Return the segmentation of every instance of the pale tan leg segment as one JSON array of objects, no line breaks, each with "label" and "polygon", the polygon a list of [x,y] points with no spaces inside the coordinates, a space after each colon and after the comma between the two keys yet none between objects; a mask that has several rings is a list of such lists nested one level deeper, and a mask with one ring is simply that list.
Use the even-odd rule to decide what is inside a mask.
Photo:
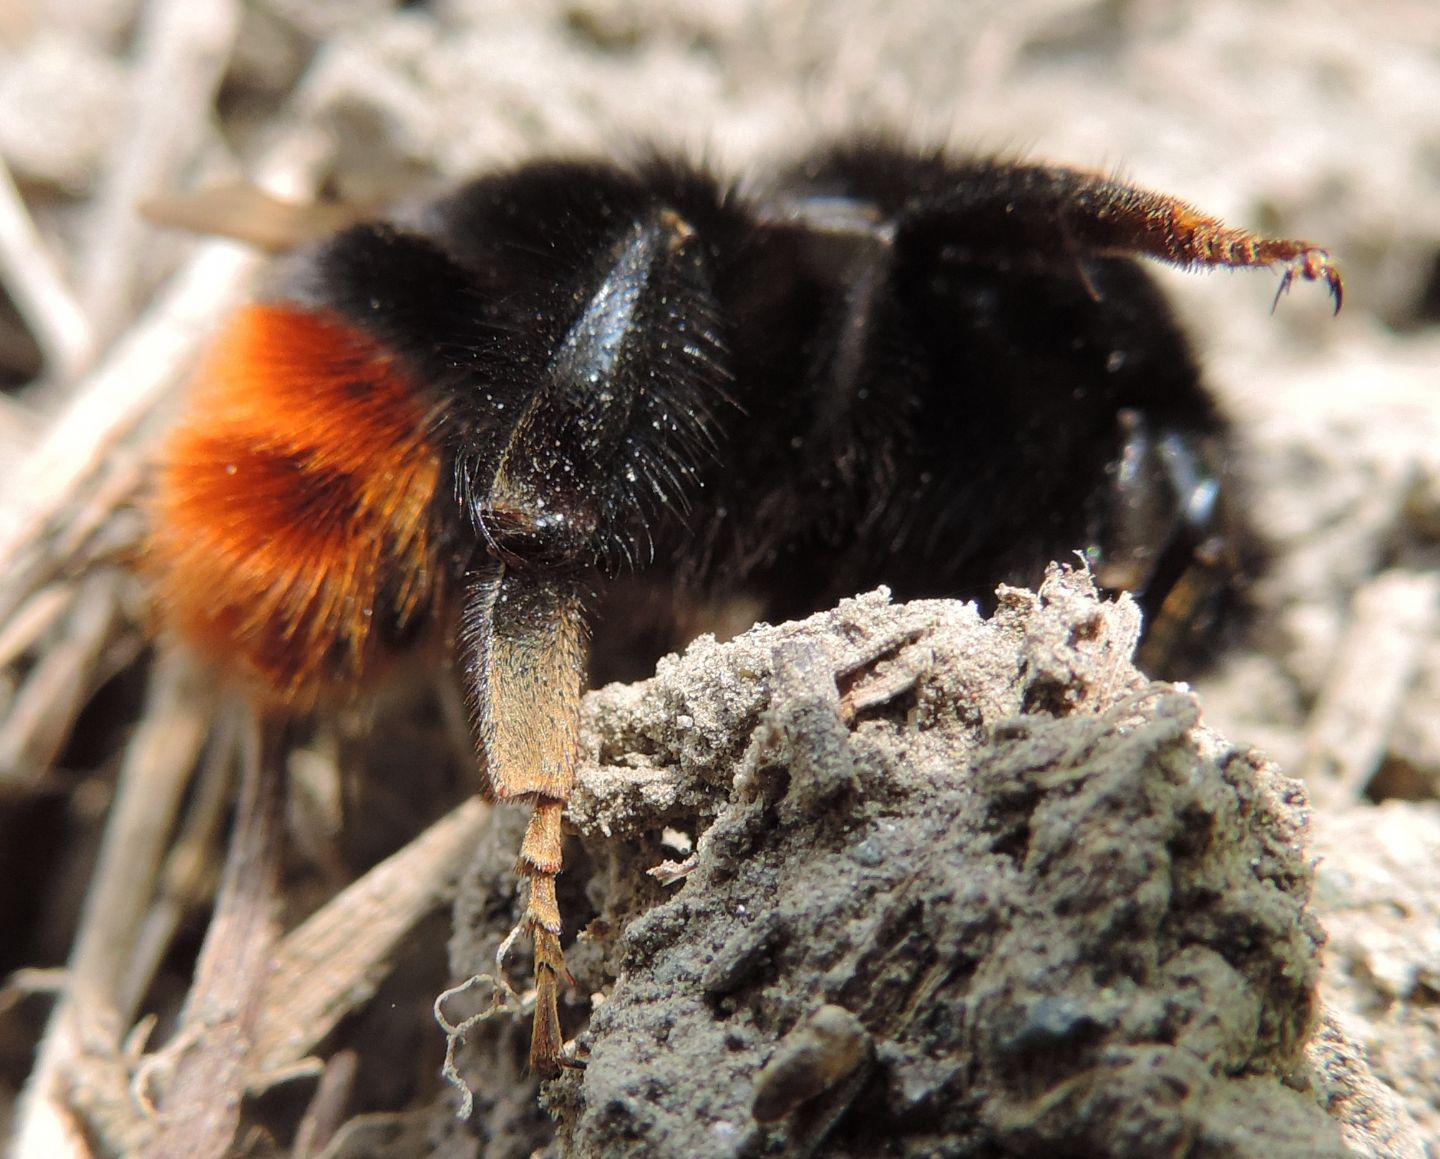
[{"label": "pale tan leg segment", "polygon": [[562,925],[555,884],[563,863],[563,811],[572,788],[579,751],[579,708],[585,680],[587,631],[576,583],[560,577],[500,571],[474,584],[467,602],[462,641],[469,650],[472,709],[494,795],[501,800],[529,801],[534,809],[519,854],[517,873],[528,881],[528,895],[521,927],[532,936],[535,950],[536,1002],[530,1063],[541,1077],[554,1078],[566,1065],[558,1009],[562,983],[568,980],[560,939]]},{"label": "pale tan leg segment", "polygon": [[562,866],[562,822],[564,802],[542,798],[536,802],[521,850],[517,871],[528,879],[529,894],[524,921],[533,939],[535,952],[536,998],[530,1063],[543,1078],[555,1077],[566,1063],[562,1056],[563,1040],[558,1014],[558,1004],[561,982],[568,977],[560,942],[561,917],[556,896],[556,877]]}]

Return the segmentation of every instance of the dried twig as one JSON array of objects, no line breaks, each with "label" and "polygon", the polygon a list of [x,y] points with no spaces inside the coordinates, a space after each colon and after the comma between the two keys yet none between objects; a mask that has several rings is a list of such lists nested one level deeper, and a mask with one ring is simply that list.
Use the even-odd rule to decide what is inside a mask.
[{"label": "dried twig", "polygon": [[99,657],[111,636],[118,611],[114,577],[101,573],[90,576],[74,590],[65,639],[45,653],[27,679],[8,714],[0,724],[0,780],[30,782],[39,781],[52,766],[70,731],[74,721],[93,693]]},{"label": "dried twig", "polygon": [[346,1101],[353,1085],[359,1062],[358,1056],[353,1051],[339,1051],[328,1060],[317,1087],[300,1123],[292,1150],[293,1159],[313,1159],[323,1151],[341,1125]]},{"label": "dried twig", "polygon": [[185,660],[178,655],[163,657],[155,669],[143,723],[127,749],[103,843],[70,958],[65,993],[52,1014],[22,1101],[13,1154],[18,1159],[64,1159],[89,1153],[81,1132],[74,1127],[65,1094],[72,1067],[87,1055],[117,1056],[128,1020],[123,991],[141,921],[148,905],[190,771],[208,732],[211,712],[208,700]]},{"label": "dried twig", "polygon": [[188,808],[167,853],[154,900],[138,934],[125,983],[120,989],[121,1009],[133,1017],[147,988],[151,985],[187,910],[210,899],[200,892],[214,884],[208,881],[219,845],[217,838],[233,795],[234,757],[240,746],[241,712],[222,712],[211,735],[207,751],[187,797]]},{"label": "dried twig", "polygon": [[115,143],[92,218],[93,233],[82,275],[82,297],[96,334],[104,341],[130,313],[131,298],[144,265],[136,260],[149,226],[136,212],[142,199],[173,188],[182,166],[193,158],[210,132],[210,110],[229,61],[240,20],[240,5],[234,0],[163,0],[144,6],[139,34],[139,73],[133,119]]},{"label": "dried twig", "polygon": [[479,798],[470,798],[341,893],[285,938],[276,954],[256,1034],[256,1059],[261,1071],[281,1070],[305,1056],[345,1015],[369,999],[386,972],[395,949],[421,919],[452,895],[455,879],[471,857],[491,808]]},{"label": "dried twig", "polygon": [[179,1049],[166,1060],[174,1070],[160,1103],[161,1127],[144,1154],[147,1159],[168,1159],[175,1156],[219,1157],[228,1153],[239,1124],[241,1102],[252,1061],[256,1024],[278,927],[275,912],[283,848],[284,728],[266,727],[263,743],[249,743],[242,769],[239,806],[223,880],[176,1039]]},{"label": "dried twig", "polygon": [[1396,570],[1381,574],[1360,589],[1353,600],[1351,618],[1308,726],[1303,774],[1317,801],[1355,801],[1361,799],[1385,755],[1385,745],[1407,689],[1415,677],[1422,647],[1430,638],[1440,606],[1440,576]]},{"label": "dried twig", "polygon": [[60,381],[68,381],[90,358],[94,344],[89,321],[65,282],[50,248],[40,236],[6,165],[0,159],[0,279],[24,319],[43,356],[49,376]]}]

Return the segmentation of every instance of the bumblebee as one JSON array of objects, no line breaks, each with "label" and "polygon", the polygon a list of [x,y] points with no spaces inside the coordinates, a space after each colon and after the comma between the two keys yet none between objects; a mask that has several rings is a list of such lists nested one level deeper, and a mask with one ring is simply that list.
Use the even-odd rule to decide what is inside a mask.
[{"label": "bumblebee", "polygon": [[1108,587],[1131,591],[1166,633],[1233,586],[1235,541],[1224,426],[1169,309],[1138,258],[1191,267],[1275,267],[1282,292],[1297,279],[1325,283],[1339,310],[1342,276],[1324,249],[1235,230],[1174,198],[1067,167],[945,157],[874,142],[817,153],[762,189],[744,191],[697,167],[657,156],[626,164],[545,161],[481,178],[392,220],[357,223],[286,260],[267,294],[228,323],[197,376],[190,412],[171,438],[159,484],[150,554],[161,604],[176,633],[235,673],[266,712],[285,717],[359,694],[426,642],[454,649],[491,793],[533,808],[517,871],[529,882],[525,926],[535,941],[537,1005],[531,1064],[549,1078],[565,1063],[556,1001],[565,974],[555,877],[561,871],[562,817],[578,757],[579,701],[590,679],[634,673],[699,627],[743,609],[767,620],[800,616],[883,582],[898,596],[986,598],[998,582],[1035,583],[1047,562],[1081,553]]}]

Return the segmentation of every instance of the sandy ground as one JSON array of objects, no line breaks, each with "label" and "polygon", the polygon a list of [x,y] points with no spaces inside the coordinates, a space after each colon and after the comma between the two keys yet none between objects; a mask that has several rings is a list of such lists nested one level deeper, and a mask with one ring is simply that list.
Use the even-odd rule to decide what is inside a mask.
[{"label": "sandy ground", "polygon": [[[939,4],[933,2],[431,3],[394,11],[379,3],[33,0],[0,7],[0,279],[9,297],[0,318],[0,571],[0,819],[9,969],[64,963],[116,770],[139,719],[155,719],[155,685],[142,711],[148,625],[142,594],[113,563],[136,539],[130,500],[143,478],[146,451],[202,338],[255,275],[256,258],[235,246],[155,230],[134,213],[139,200],[242,175],[301,196],[320,185],[351,200],[390,199],[525,156],[654,140],[701,152],[742,179],[818,140],[863,125],[971,150],[1040,157],[1111,170],[1272,234],[1313,238],[1339,254],[1346,276],[1346,309],[1333,320],[1323,293],[1303,286],[1270,312],[1274,283],[1265,275],[1164,273],[1214,390],[1237,425],[1257,523],[1272,548],[1254,638],[1197,684],[1205,722],[1233,742],[1255,744],[1310,789],[1316,869],[1313,910],[1330,933],[1320,991],[1433,1144],[1440,1140],[1440,936],[1434,869],[1440,850],[1436,557],[1440,524],[1440,12],[1431,3],[1063,2]],[[398,1032],[373,1010],[348,1024],[352,1042],[415,1043],[413,1072],[385,1083],[361,1070],[364,1106],[434,1103],[437,1036],[422,1003],[448,981],[443,961],[415,965],[413,1031]],[[293,906],[312,909],[347,875],[407,841],[454,800],[458,786],[441,774],[415,792],[424,805],[370,804],[387,822],[356,839]],[[0,999],[0,1129],[7,1129],[47,1014],[45,978],[26,974]],[[290,762],[314,773],[313,862],[335,856],[325,789],[355,738],[342,729]],[[191,808],[210,870],[185,876],[170,933],[192,960],[220,853]],[[173,1015],[187,970],[170,960],[143,1005]],[[256,1118],[281,1134],[306,1096],[281,1089]],[[511,1113],[532,1125],[530,1088],[519,1078]],[[433,727],[414,743],[447,751]]]}]

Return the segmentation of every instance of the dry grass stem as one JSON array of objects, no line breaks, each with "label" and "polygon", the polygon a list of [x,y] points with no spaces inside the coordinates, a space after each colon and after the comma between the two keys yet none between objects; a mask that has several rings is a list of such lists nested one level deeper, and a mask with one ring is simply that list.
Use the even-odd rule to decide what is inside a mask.
[{"label": "dry grass stem", "polygon": [[167,1058],[173,1076],[159,1102],[160,1128],[142,1159],[172,1159],[176,1156],[219,1157],[229,1153],[239,1125],[241,1102],[253,1061],[256,1025],[278,929],[276,915],[284,833],[284,728],[262,726],[263,740],[252,735],[244,750],[237,815],[216,906],[196,968],[175,1042],[180,1048]]},{"label": "dry grass stem", "polygon": [[1395,570],[1377,576],[1358,591],[1353,599],[1351,619],[1309,723],[1303,776],[1317,800],[1360,800],[1386,753],[1386,743],[1406,693],[1415,678],[1423,648],[1432,635],[1440,607],[1440,578],[1434,573]]},{"label": "dry grass stem", "polygon": [[261,1072],[283,1069],[302,1058],[347,1014],[369,999],[386,971],[396,948],[419,921],[452,895],[455,879],[473,853],[491,808],[478,798],[470,798],[405,847],[375,867],[283,939],[277,951],[257,1029],[255,1056]]},{"label": "dry grass stem", "polygon": [[52,1014],[22,1101],[13,1154],[18,1159],[59,1159],[82,1154],[65,1100],[75,1067],[85,1055],[117,1056],[128,1022],[124,1001],[135,945],[169,841],[176,813],[211,723],[213,708],[185,658],[174,654],[157,662],[144,719],[127,749],[96,869],[90,886],[68,966],[68,985]]},{"label": "dry grass stem", "polygon": [[93,336],[88,319],[66,283],[54,254],[39,233],[7,167],[0,159],[0,279],[30,329],[53,378],[67,382],[92,356]]},{"label": "dry grass stem", "polygon": [[145,264],[134,259],[154,229],[135,210],[144,199],[177,186],[184,166],[192,161],[211,132],[210,112],[230,58],[240,20],[240,5],[233,0],[163,0],[141,8],[137,86],[129,124],[115,142],[92,218],[92,238],[81,275],[81,296],[94,331],[103,342],[129,315]]}]

